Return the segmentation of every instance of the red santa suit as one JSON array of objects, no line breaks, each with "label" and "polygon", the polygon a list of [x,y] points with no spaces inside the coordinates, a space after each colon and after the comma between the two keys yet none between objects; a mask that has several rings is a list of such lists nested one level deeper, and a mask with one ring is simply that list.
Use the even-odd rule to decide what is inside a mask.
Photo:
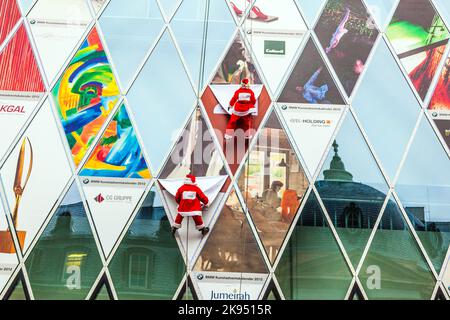
[{"label": "red santa suit", "polygon": [[227,127],[225,137],[226,139],[230,139],[238,125],[239,122],[241,122],[241,128],[246,132],[246,136],[248,135],[252,125],[252,114],[255,110],[256,99],[253,91],[249,87],[249,79],[242,79],[242,87],[235,92],[230,102],[230,106],[233,110],[229,121]]},{"label": "red santa suit", "polygon": [[187,175],[184,184],[178,189],[176,194],[175,199],[178,204],[178,213],[176,217],[175,222],[173,226],[175,228],[180,228],[184,217],[192,217],[195,223],[198,230],[205,228],[205,226],[202,217],[202,204],[207,205],[209,201],[208,197],[204,194],[202,190],[197,186],[195,180],[195,176]]}]

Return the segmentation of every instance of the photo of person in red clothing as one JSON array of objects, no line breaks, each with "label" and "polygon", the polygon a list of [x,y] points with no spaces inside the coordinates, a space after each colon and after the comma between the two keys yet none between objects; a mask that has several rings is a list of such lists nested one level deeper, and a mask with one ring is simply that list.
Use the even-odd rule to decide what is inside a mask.
[{"label": "photo of person in red clothing", "polygon": [[225,134],[225,139],[229,140],[233,138],[234,131],[236,130],[239,124],[240,124],[245,133],[245,139],[252,139],[252,118],[255,111],[255,107],[256,101],[255,95],[249,84],[249,79],[243,79],[241,83],[241,87],[235,92],[229,104],[230,104],[231,116],[229,120]]},{"label": "photo of person in red clothing", "polygon": [[200,231],[204,237],[209,232],[209,228],[205,226],[202,217],[202,209],[209,203],[209,199],[197,185],[195,176],[187,174],[183,185],[176,191],[175,200],[178,204],[178,213],[175,219],[175,222],[172,227],[172,234],[174,235],[177,230],[181,228],[184,217],[192,217],[196,225],[196,229]]}]

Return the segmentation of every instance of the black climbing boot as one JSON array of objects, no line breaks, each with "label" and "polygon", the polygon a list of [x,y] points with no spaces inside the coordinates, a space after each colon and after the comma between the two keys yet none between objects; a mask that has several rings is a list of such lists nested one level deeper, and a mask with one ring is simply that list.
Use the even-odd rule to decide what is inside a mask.
[{"label": "black climbing boot", "polygon": [[209,228],[207,227],[205,227],[199,230],[201,232],[203,236],[207,235],[209,232]]}]

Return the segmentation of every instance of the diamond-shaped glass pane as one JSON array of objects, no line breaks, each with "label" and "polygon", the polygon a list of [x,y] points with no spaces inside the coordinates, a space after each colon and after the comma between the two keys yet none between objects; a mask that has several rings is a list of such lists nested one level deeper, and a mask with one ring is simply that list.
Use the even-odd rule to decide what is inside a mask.
[{"label": "diamond-shaped glass pane", "polygon": [[211,232],[195,266],[194,270],[199,271],[261,273],[265,273],[267,269],[255,239],[234,189],[229,196],[221,212],[218,220],[215,226]]},{"label": "diamond-shaped glass pane", "polygon": [[190,173],[198,177],[211,176],[221,176],[226,175],[225,165],[221,157],[220,152],[213,140],[212,134],[201,111],[198,107],[189,121],[183,131],[159,176],[160,179],[184,179],[185,175]]},{"label": "diamond-shaped glass pane", "polygon": [[345,90],[347,95],[351,95],[358,80],[365,67],[368,58],[379,32],[364,4],[361,0],[329,0],[322,13],[314,30],[324,50],[335,70],[337,75]]},{"label": "diamond-shaped glass pane", "polygon": [[94,27],[89,34],[59,79],[52,91],[54,100],[75,165],[78,166],[86,154],[94,139],[99,132],[118,100],[120,93],[112,70],[97,31]]},{"label": "diamond-shaped glass pane", "polygon": [[384,41],[380,41],[365,75],[362,79],[360,87],[356,93],[352,104],[367,134],[369,139],[389,176],[394,178],[416,124],[420,111],[420,106],[413,92]]},{"label": "diamond-shaped glass pane", "polygon": [[258,235],[262,241],[269,259],[273,263],[277,256],[284,239],[302,201],[309,183],[301,164],[275,112],[271,113],[254,146],[250,151],[244,166],[238,179],[238,184],[256,227]]},{"label": "diamond-shaped glass pane", "polygon": [[290,239],[278,264],[275,274],[286,299],[291,300],[329,299],[334,300],[343,300],[350,284],[352,276],[320,206],[314,191],[309,197],[301,213]]},{"label": "diamond-shaped glass pane", "polygon": [[37,51],[40,55],[43,67],[49,82],[53,81],[81,39],[92,19],[88,4],[86,0],[67,0],[63,1],[45,0],[38,0],[33,6],[27,17],[36,46]]},{"label": "diamond-shaped glass pane", "polygon": [[51,220],[44,230],[32,252],[28,257],[25,264],[33,293],[35,299],[42,300],[54,299],[61,300],[81,300],[86,298],[103,265],[99,255],[94,237],[76,183],[73,183]]},{"label": "diamond-shaped glass pane", "polygon": [[[230,182],[227,176],[209,176],[205,177],[196,177],[196,184],[208,199],[208,204],[201,209],[201,221],[180,215],[184,218],[176,223],[182,226],[177,230],[176,235],[181,242],[183,255],[188,261],[189,266],[194,265],[196,258],[201,250],[204,243],[204,237],[197,226],[201,224],[210,229],[213,229],[220,211],[220,206],[223,205],[223,201]],[[175,199],[179,189],[185,184],[186,178],[181,179],[160,179],[159,182],[162,188],[163,197],[168,209],[169,216],[174,223],[180,218],[178,215],[178,204]]]},{"label": "diamond-shaped glass pane", "polygon": [[[236,28],[235,24],[225,1],[191,0],[184,0],[171,21],[171,26],[181,50],[191,76],[197,86],[203,87],[204,83],[208,80],[213,70],[217,65],[219,59],[230,40]],[[202,61],[202,50],[205,50],[205,61]],[[206,8],[209,11],[205,12]]]},{"label": "diamond-shaped glass pane", "polygon": [[395,200],[391,197],[385,209],[381,220],[379,226],[373,239],[359,274],[359,278],[369,299],[417,299],[426,300],[431,298],[435,283],[433,275],[405,221]]},{"label": "diamond-shaped glass pane", "polygon": [[290,103],[323,104],[336,104],[343,105],[344,101],[333,79],[312,38],[310,38],[307,43],[288,79],[278,99],[279,102]]},{"label": "diamond-shaped glass pane", "polygon": [[[249,143],[262,122],[271,103],[271,99],[265,86],[262,82],[244,38],[238,34],[218,68],[211,83],[206,89],[201,98],[218,140],[224,152],[227,161],[232,172],[235,173],[238,168],[248,149]],[[235,93],[239,97],[240,82],[244,79],[249,79],[249,88],[253,91],[256,102],[248,111],[239,116],[240,112],[234,110],[235,105],[231,106]]]},{"label": "diamond-shaped glass pane", "polygon": [[99,20],[101,28],[113,62],[116,68],[120,82],[125,88],[129,87],[130,83],[134,78],[139,66],[143,63],[145,55],[155,41],[157,36],[162,30],[164,23],[159,9],[156,0],[133,0],[132,2],[125,0],[114,0],[110,2]]},{"label": "diamond-shaped glass pane", "polygon": [[412,82],[420,97],[425,99],[436,71],[445,51],[448,41],[450,35],[446,26],[437,12],[429,0],[417,1],[419,0],[401,0],[387,29],[386,34],[392,45],[400,61]]},{"label": "diamond-shaped glass pane", "polygon": [[[437,272],[440,271],[450,244],[450,160],[438,140],[434,132],[426,119],[422,119],[396,185],[396,190],[407,214]],[[425,153],[432,161],[432,165],[420,160]]]},{"label": "diamond-shaped glass pane", "polygon": [[[127,97],[145,148],[150,159],[154,175],[162,164],[174,141],[181,131],[194,107],[195,97],[193,89],[168,31],[167,30],[160,39],[140,73],[130,89]],[[149,119],[153,119],[152,124],[148,125]]]},{"label": "diamond-shaped glass pane", "polygon": [[108,267],[119,299],[130,300],[162,299],[172,300],[185,272],[185,266],[183,258],[179,250],[177,243],[171,234],[169,221],[157,190],[153,188],[147,195],[133,222],[124,237]]},{"label": "diamond-shaped glass pane", "polygon": [[385,201],[388,187],[370,151],[354,121],[352,115],[348,114],[326,159],[318,180],[315,184],[332,222],[355,268],[357,266],[375,223]]},{"label": "diamond-shaped glass pane", "polygon": [[10,213],[14,222],[22,251],[27,251],[34,238],[58,199],[65,186],[68,182],[72,173],[62,141],[48,100],[45,101],[33,121],[20,138],[1,169],[0,173]]},{"label": "diamond-shaped glass pane", "polygon": [[199,288],[202,299],[215,300],[232,299],[249,300],[258,298],[267,278],[268,270],[255,237],[235,191],[232,190],[221,212],[219,217],[204,246],[194,267],[194,280]]}]

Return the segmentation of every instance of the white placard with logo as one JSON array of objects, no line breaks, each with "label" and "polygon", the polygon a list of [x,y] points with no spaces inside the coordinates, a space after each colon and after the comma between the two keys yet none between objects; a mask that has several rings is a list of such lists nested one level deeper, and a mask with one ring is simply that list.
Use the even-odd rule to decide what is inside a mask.
[{"label": "white placard with logo", "polygon": [[81,38],[92,18],[86,1],[80,0],[67,0],[63,1],[45,0],[39,0],[29,13],[28,18],[35,42],[46,74],[49,81],[52,81]]},{"label": "white placard with logo", "polygon": [[[267,20],[259,19],[252,19],[250,24],[243,25],[248,39],[252,45],[252,49],[255,54],[269,86],[274,93],[281,83],[286,72],[297,51],[303,38],[307,31],[307,27],[300,14],[296,6],[294,1],[286,1],[258,0],[255,4],[258,9],[269,18]],[[284,49],[274,48],[267,48],[265,42],[267,40],[274,42],[283,42]]]},{"label": "white placard with logo", "polygon": [[428,112],[431,117],[431,118],[439,120],[450,120],[450,110],[441,110],[435,109],[437,110],[428,110]]},{"label": "white placard with logo", "polygon": [[[16,172],[18,168],[18,160],[23,143],[25,142],[23,168],[23,173],[21,177],[21,187],[25,185],[27,173],[30,172],[29,178],[19,202],[17,218],[17,230],[25,232],[24,250],[26,250],[52,209],[72,175],[68,157],[49,103],[47,99],[12,151],[0,172],[0,174],[9,208],[12,214],[16,203],[16,194],[14,190],[16,179]],[[33,155],[31,159],[31,148]]]},{"label": "white placard with logo", "polygon": [[20,131],[35,109],[42,95],[38,93],[4,92],[0,92],[0,128],[2,128],[2,137],[0,140],[0,160],[4,156],[14,139]]},{"label": "white placard with logo", "polygon": [[[224,197],[225,193],[220,192],[228,176],[220,176],[218,177],[197,177],[197,184],[209,199],[209,204],[203,210],[202,215],[205,226],[206,226],[212,229],[214,224],[215,218],[218,208]],[[189,217],[185,217],[183,221],[182,226],[177,232],[178,236],[185,251],[183,255],[187,253],[189,266],[193,266],[198,255],[201,250],[201,243],[204,237],[202,235],[195,227],[194,221]],[[169,211],[173,222],[177,214],[178,205],[175,201],[174,197],[179,187],[183,185],[184,179],[161,179],[159,181],[164,189],[162,192],[165,201],[168,206]]]},{"label": "white placard with logo", "polygon": [[108,257],[123,229],[134,211],[148,184],[148,180],[136,179],[124,179],[89,177],[80,177],[88,204],[105,256]]},{"label": "white placard with logo", "polygon": [[200,272],[193,272],[193,280],[199,289],[200,300],[257,300],[260,295],[268,276],[267,274],[247,273]]},{"label": "white placard with logo", "polygon": [[313,175],[316,171],[322,157],[335,131],[343,112],[343,107],[329,106],[296,105],[292,104],[282,104],[280,110],[286,124],[306,164],[308,171]]}]

